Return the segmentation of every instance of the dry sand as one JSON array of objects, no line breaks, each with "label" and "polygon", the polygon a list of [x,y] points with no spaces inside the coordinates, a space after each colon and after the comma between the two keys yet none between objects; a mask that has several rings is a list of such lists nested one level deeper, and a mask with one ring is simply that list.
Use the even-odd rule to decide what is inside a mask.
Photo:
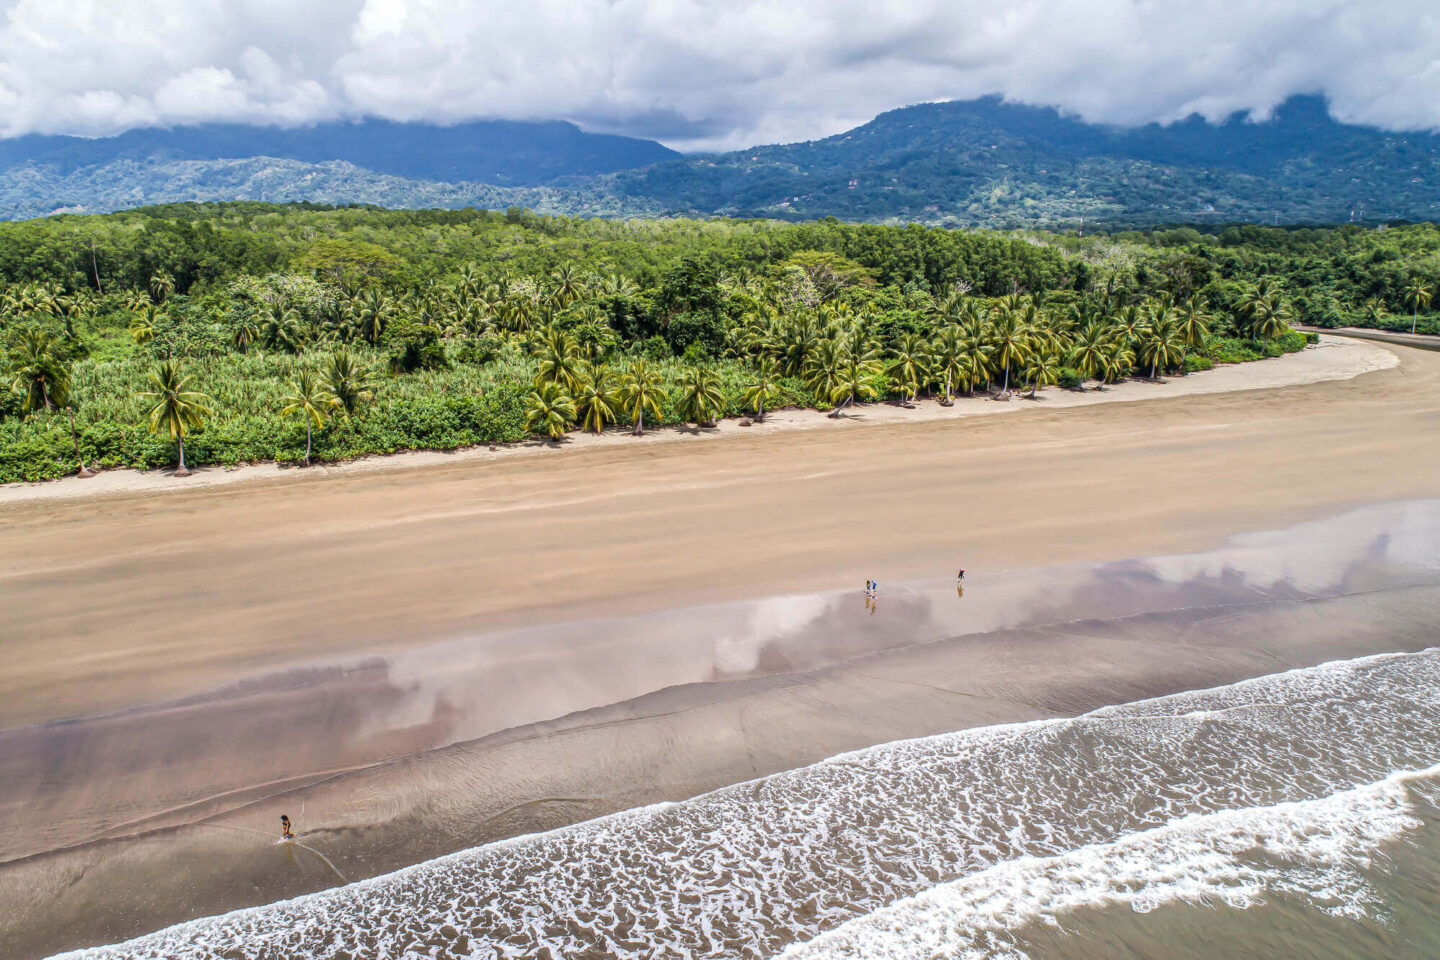
[{"label": "dry sand", "polygon": [[[1003,720],[1053,715],[1379,649],[1423,644],[1435,626],[1434,594],[1393,594],[1386,609],[1306,607],[1233,630],[1172,620],[1133,634],[1018,631],[922,649],[880,650],[864,664],[777,660],[739,677],[612,693],[621,703],[579,699],[572,685],[548,703],[531,683],[487,686],[488,735],[455,724],[466,704],[454,694],[377,734],[339,697],[328,726],[373,738],[369,754],[332,750],[324,736],[285,754],[294,766],[275,770],[254,761],[306,697],[323,702],[323,676],[299,671],[287,691],[246,678],[323,659],[357,671],[367,653],[392,659],[434,643],[514,628],[849,586],[935,578],[963,563],[979,583],[998,570],[1217,547],[1230,532],[1283,526],[1366,502],[1440,496],[1440,355],[1329,339],[1319,350],[1164,384],[1131,383],[1104,395],[970,405],[1007,416],[878,407],[842,424],[798,414],[709,443],[690,437],[576,443],[561,451],[397,458],[266,478],[261,467],[218,484],[177,489],[169,480],[128,474],[129,492],[69,482],[7,490],[0,506],[0,652],[0,749],[21,768],[46,737],[67,762],[31,779],[61,820],[37,847],[31,782],[0,797],[7,863],[0,866],[0,936],[19,957],[129,935],[189,916],[274,899],[337,882],[326,865],[253,833],[308,802],[315,840],[351,880],[477,842],[695,792],[872,742]],[[73,724],[23,725],[123,711],[82,725],[120,730],[137,757],[60,749]],[[515,676],[549,677],[568,656],[565,644],[516,647],[507,661]],[[219,686],[245,681],[233,712],[187,713]],[[1390,624],[1395,609],[1416,629],[1398,639]],[[606,676],[589,661],[574,661],[569,674]],[[55,854],[38,851],[96,836],[109,836]],[[1320,640],[1296,644],[1296,617]],[[896,620],[889,636],[905,639],[915,624]],[[255,718],[274,710],[279,730]]]}]

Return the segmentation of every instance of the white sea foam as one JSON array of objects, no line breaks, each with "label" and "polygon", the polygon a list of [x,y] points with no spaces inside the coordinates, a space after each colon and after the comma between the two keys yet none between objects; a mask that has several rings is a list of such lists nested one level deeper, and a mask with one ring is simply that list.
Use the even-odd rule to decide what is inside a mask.
[{"label": "white sea foam", "polygon": [[1123,904],[1140,913],[1173,901],[1203,902],[1245,909],[1279,892],[1304,898],[1327,914],[1356,918],[1381,912],[1383,905],[1363,874],[1383,845],[1425,824],[1415,813],[1406,784],[1440,777],[1440,765],[1425,770],[1395,774],[1383,780],[1317,800],[1191,816],[1108,843],[1089,846],[1057,856],[1013,860],[929,890],[857,919],[783,953],[784,960],[844,960],[861,957],[891,960],[1021,960],[1028,956],[1019,934],[1031,923],[1061,925],[1068,910]]},{"label": "white sea foam", "polygon": [[[1137,879],[1165,871],[1176,889],[1202,889],[1209,869],[1222,870],[1227,853],[1199,845],[1146,846],[1126,836],[1181,836],[1174,822],[1224,811],[1295,808],[1295,838],[1308,805],[1364,784],[1374,784],[1395,770],[1427,768],[1440,761],[1440,650],[1335,663],[1218,688],[1103,709],[1079,718],[1000,726],[878,746],[680,803],[645,808],[560,830],[469,850],[375,879],[277,904],[183,924],[127,943],[78,954],[94,958],[428,956],[601,958],[767,956],[927,890],[1064,858],[1108,844],[1122,844]],[[1082,855],[1074,881],[1086,890],[1111,882],[1086,872]],[[1049,909],[1065,895],[1056,887],[1035,894]],[[1258,837],[1261,826],[1241,819],[1230,826]],[[1055,884],[1061,874],[1040,872],[1035,882]]]}]

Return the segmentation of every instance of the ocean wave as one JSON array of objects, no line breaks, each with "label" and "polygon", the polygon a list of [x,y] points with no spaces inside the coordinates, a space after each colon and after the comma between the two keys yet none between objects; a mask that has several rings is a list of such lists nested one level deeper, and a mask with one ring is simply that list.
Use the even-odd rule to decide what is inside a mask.
[{"label": "ocean wave", "polygon": [[874,747],[679,803],[643,808],[558,830],[476,848],[345,887],[173,927],[126,943],[69,955],[90,958],[331,957],[339,955],[610,958],[769,956],[916,894],[1023,861],[1062,857],[1195,816],[1316,801],[1381,779],[1394,770],[1427,768],[1440,761],[1440,652],[1338,662],[1208,690],[1111,707],[1077,718],[998,726]]},{"label": "ocean wave", "polygon": [[1385,904],[1363,875],[1383,845],[1425,825],[1412,805],[1411,784],[1440,785],[1439,766],[1394,774],[1380,781],[1316,800],[1188,816],[1167,825],[1052,857],[1027,857],[1000,864],[893,904],[781,953],[782,960],[840,960],[881,957],[891,960],[1024,960],[1027,956],[1020,934],[1028,924],[1061,925],[1068,910],[1121,904],[1143,913],[1170,901],[1201,902],[1245,909],[1274,894],[1297,895],[1327,914],[1356,918],[1381,914]]}]

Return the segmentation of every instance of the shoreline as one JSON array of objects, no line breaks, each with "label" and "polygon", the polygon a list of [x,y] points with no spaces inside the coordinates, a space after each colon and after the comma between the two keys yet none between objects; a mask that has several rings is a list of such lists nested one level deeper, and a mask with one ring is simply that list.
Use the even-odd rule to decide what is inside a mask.
[{"label": "shoreline", "polygon": [[269,461],[244,465],[193,467],[190,478],[174,479],[171,469],[143,470],[124,468],[101,471],[86,480],[72,475],[54,480],[0,484],[0,506],[42,500],[107,497],[198,489],[238,483],[329,478],[415,469],[444,464],[491,462],[624,445],[638,447],[744,434],[761,436],[788,430],[830,429],[877,423],[923,423],[1022,412],[1281,388],[1348,379],[1396,366],[1400,358],[1384,348],[1322,333],[1321,343],[1296,353],[1154,381],[1134,379],[1084,392],[1047,388],[1033,402],[1021,392],[1012,401],[956,396],[954,407],[944,408],[932,399],[921,400],[912,410],[893,404],[869,404],[840,419],[813,409],[790,408],[767,414],[766,421],[742,429],[737,418],[720,420],[714,428],[675,426],[653,429],[641,437],[631,437],[627,429],[611,427],[599,436],[576,431],[560,442],[533,440],[495,447],[476,446],[447,451],[422,450],[369,455],[335,463],[317,463],[311,467]]}]

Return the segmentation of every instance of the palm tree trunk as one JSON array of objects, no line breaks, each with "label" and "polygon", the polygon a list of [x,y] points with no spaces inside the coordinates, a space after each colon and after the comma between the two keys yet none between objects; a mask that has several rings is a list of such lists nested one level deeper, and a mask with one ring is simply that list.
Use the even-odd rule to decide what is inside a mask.
[{"label": "palm tree trunk", "polygon": [[92,270],[96,285],[96,293],[103,296],[103,291],[101,288],[101,283],[98,272],[98,263],[96,259],[95,245],[93,239],[89,243],[89,247],[92,257]]},{"label": "palm tree trunk", "polygon": [[765,416],[763,394],[762,392],[758,408],[757,418],[758,422],[763,422]]},{"label": "palm tree trunk", "polygon": [[177,469],[173,475],[177,477],[185,477],[191,474],[185,464],[184,453],[183,432],[177,436],[178,446],[178,464]]},{"label": "palm tree trunk", "polygon": [[312,426],[307,417],[307,445],[305,457],[305,462],[307,467],[311,465],[312,439]]},{"label": "palm tree trunk", "polygon": [[632,435],[639,436],[643,435],[644,431],[643,424],[643,405],[637,413],[637,421],[635,429],[632,431]]},{"label": "palm tree trunk", "polygon": [[1412,336],[1416,333],[1418,318],[1418,300],[1412,305]]},{"label": "palm tree trunk", "polygon": [[73,408],[67,406],[67,410],[75,453],[78,462],[79,468],[77,476],[81,478],[88,478],[94,475],[86,466],[80,452],[78,445],[78,434],[75,427],[73,412]]},{"label": "palm tree trunk", "polygon": [[1152,372],[1151,377],[1152,381],[1156,379],[1156,375],[1158,363],[1158,353],[1152,360]]}]

